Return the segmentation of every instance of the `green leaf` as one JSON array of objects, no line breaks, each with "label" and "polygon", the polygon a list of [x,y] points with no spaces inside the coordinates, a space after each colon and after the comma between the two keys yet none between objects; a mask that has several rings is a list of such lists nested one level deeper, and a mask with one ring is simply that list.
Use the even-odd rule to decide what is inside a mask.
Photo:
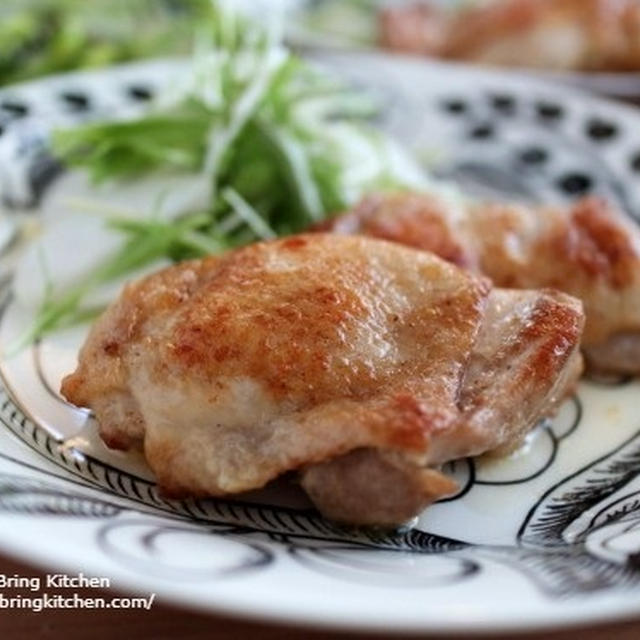
[{"label": "green leaf", "polygon": [[[299,231],[345,208],[369,189],[401,187],[403,183],[388,168],[386,145],[376,143],[381,137],[368,122],[376,106],[368,95],[348,89],[340,80],[304,61],[281,46],[276,23],[270,24],[268,14],[262,24],[250,24],[236,13],[223,11],[214,1],[211,21],[201,28],[191,70],[181,76],[182,88],[172,87],[171,93],[155,102],[147,113],[134,119],[88,124],[76,129],[56,131],[53,136],[53,149],[67,165],[84,168],[96,181],[135,179],[138,175],[160,171],[200,171],[208,188],[208,204],[204,212],[186,212],[174,221],[161,221],[148,216],[135,219],[111,218],[108,224],[124,236],[123,246],[73,290],[45,300],[27,339],[32,339],[84,316],[82,301],[91,288],[122,277],[161,258],[179,260],[217,253],[243,244]],[[364,148],[371,171],[357,171]],[[69,34],[62,50],[72,49],[73,38]]]}]

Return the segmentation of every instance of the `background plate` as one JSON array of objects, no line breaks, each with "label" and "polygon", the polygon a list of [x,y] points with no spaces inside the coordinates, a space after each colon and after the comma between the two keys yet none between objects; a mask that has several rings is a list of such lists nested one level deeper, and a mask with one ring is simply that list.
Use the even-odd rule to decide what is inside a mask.
[{"label": "background plate", "polygon": [[[377,38],[377,12],[381,7],[416,4],[415,0],[283,0],[292,13],[287,32],[290,41],[300,47],[316,49],[351,50],[370,50],[376,46]],[[640,101],[640,71],[618,72],[584,72],[580,71],[566,72],[547,70],[521,69],[521,73],[536,78],[566,84],[612,97],[634,101]],[[427,0],[432,4],[438,4],[446,6],[464,5],[465,0]],[[473,0],[478,4],[484,0]],[[430,61],[426,56],[423,60]]]}]

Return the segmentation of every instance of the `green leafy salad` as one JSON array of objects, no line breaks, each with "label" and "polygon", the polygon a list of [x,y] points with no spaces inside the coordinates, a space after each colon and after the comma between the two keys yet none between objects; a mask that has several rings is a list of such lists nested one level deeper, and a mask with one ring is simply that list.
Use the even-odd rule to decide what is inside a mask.
[{"label": "green leafy salad", "polygon": [[275,12],[258,26],[236,12],[216,6],[213,17],[198,35],[191,67],[158,98],[146,114],[137,118],[90,124],[53,133],[53,148],[66,165],[88,172],[94,181],[119,184],[157,173],[192,173],[200,177],[202,208],[183,211],[169,219],[144,210],[135,216],[109,215],[104,223],[122,236],[121,248],[65,292],[52,288],[46,293],[34,324],[24,338],[23,345],[60,326],[86,319],[85,296],[94,288],[165,258],[175,261],[221,252],[247,243],[298,232],[350,206],[370,190],[426,187],[424,173],[389,139],[369,122],[377,107],[370,97],[351,89],[329,72],[303,60],[282,45],[281,37],[282,20]]}]

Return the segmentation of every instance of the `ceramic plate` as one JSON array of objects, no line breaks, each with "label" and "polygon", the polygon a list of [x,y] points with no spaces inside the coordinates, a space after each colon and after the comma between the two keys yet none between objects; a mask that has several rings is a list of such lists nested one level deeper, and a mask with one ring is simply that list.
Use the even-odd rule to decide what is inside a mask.
[{"label": "ceramic plate", "polygon": [[[343,628],[462,632],[530,629],[636,616],[640,586],[640,382],[631,379],[585,380],[552,421],[541,422],[522,449],[505,459],[467,459],[448,466],[461,485],[458,494],[429,508],[410,528],[393,532],[343,530],[318,517],[294,485],[284,483],[234,500],[172,501],[160,495],[147,468],[136,456],[108,451],[99,441],[92,416],[65,403],[57,392],[61,376],[72,369],[86,326],[53,335],[1,363],[0,418],[0,549],[31,563],[110,577],[114,585],[193,607],[256,618]],[[640,113],[550,85],[510,76],[373,55],[346,55],[323,54],[321,62],[343,73],[356,85],[367,87],[382,105],[379,123],[414,151],[433,172],[478,194],[530,201],[561,202],[595,191],[613,200],[634,219],[640,215]],[[182,62],[152,62],[94,73],[73,74],[4,90],[0,95],[0,174],[6,219],[26,226],[58,224],[63,196],[76,198],[78,189],[91,189],[74,175],[63,175],[47,153],[47,134],[53,125],[143,109],[149,97],[180,71]],[[23,263],[11,289],[6,285],[0,340],[6,346],[32,318],[20,298],[32,284]],[[92,235],[68,247],[62,222],[57,245],[69,264],[101,249]],[[138,192],[154,188],[142,182]]]}]

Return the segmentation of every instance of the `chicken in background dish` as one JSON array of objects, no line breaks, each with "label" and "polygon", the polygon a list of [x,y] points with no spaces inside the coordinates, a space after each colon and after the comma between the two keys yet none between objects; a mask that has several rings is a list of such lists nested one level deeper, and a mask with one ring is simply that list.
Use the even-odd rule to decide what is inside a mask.
[{"label": "chicken in background dish", "polygon": [[485,5],[446,10],[425,2],[383,9],[380,14],[380,39],[383,46],[392,50],[499,66],[513,66],[555,70],[622,71],[640,70],[640,2],[636,0],[496,0]]},{"label": "chicken in background dish", "polygon": [[302,486],[324,516],[352,524],[393,526],[405,522],[433,501],[456,490],[456,484],[439,470],[449,460],[493,450],[509,450],[573,388],[582,368],[578,347],[584,317],[579,300],[554,291],[510,291],[491,288],[489,281],[426,253],[375,239],[316,233],[255,244],[222,256],[181,263],[129,285],[94,326],[80,354],[77,370],[63,380],[62,393],[72,403],[94,409],[103,441],[115,448],[141,447],[160,485],[169,495],[221,496],[258,488],[285,472],[299,471]]},{"label": "chicken in background dish", "polygon": [[368,196],[348,213],[320,225],[320,230],[343,234],[360,234],[389,240],[435,253],[446,260],[481,273],[491,278],[495,286],[521,289],[554,288],[578,297],[584,304],[586,320],[582,346],[591,370],[606,373],[640,374],[640,229],[620,213],[598,197],[587,198],[567,207],[531,207],[509,204],[483,204],[454,202],[434,194],[397,193]]}]

